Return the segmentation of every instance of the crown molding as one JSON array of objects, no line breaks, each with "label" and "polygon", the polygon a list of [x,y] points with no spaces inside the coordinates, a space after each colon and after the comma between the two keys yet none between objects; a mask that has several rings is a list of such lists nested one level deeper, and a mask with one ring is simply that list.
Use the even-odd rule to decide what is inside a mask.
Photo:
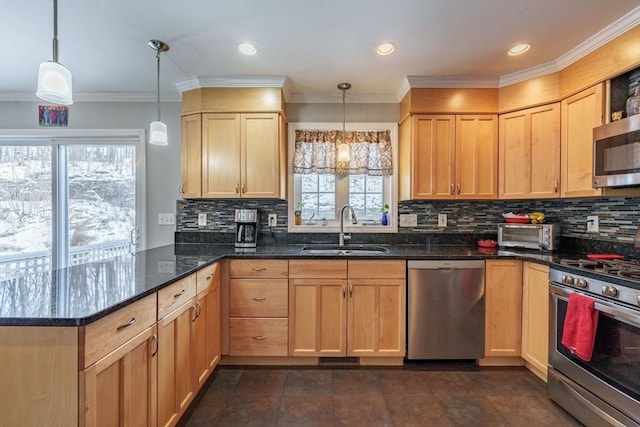
[{"label": "crown molding", "polygon": [[522,82],[534,78],[559,71],[574,63],[629,30],[640,24],[640,5],[616,21],[584,41],[566,53],[552,61],[517,72],[501,76],[498,88]]},{"label": "crown molding", "polygon": [[270,76],[248,75],[230,75],[226,76],[193,76],[183,80],[177,81],[176,86],[177,90],[181,93],[185,91],[202,88],[211,87],[273,87],[286,88],[288,78],[285,76]]},{"label": "crown molding", "polygon": [[499,77],[478,77],[456,76],[407,76],[407,79],[411,88],[496,88],[499,81]]}]

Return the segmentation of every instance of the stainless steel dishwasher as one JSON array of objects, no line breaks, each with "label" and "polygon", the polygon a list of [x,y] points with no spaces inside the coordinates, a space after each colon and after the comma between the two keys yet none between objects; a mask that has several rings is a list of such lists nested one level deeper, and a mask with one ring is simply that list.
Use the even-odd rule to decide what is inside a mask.
[{"label": "stainless steel dishwasher", "polygon": [[484,357],[484,261],[478,260],[415,261],[409,260],[408,265],[408,325],[407,329],[408,343],[407,359],[478,359]]}]

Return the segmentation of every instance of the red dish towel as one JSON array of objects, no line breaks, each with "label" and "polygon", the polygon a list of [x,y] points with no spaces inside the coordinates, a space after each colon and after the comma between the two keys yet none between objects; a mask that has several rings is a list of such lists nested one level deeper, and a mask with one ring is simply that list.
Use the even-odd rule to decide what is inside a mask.
[{"label": "red dish towel", "polygon": [[569,295],[567,312],[564,323],[561,343],[580,359],[589,362],[592,356],[598,320],[598,311],[594,309],[594,300],[576,293],[573,293]]}]

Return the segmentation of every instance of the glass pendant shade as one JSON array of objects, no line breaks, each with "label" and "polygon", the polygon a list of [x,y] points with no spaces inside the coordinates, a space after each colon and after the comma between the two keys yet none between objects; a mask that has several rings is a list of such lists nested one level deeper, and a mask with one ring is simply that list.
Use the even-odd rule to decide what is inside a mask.
[{"label": "glass pendant shade", "polygon": [[72,93],[72,74],[68,69],[59,63],[51,61],[40,63],[39,69],[38,86],[36,95],[43,100],[56,104],[65,105],[69,105],[73,104]]},{"label": "glass pendant shade", "polygon": [[155,145],[164,146],[168,145],[168,141],[167,128],[166,124],[160,121],[153,121],[150,125],[149,139],[149,143]]},{"label": "glass pendant shade", "polygon": [[343,162],[349,162],[350,160],[350,150],[349,145],[345,143],[341,143],[338,147],[338,161]]}]

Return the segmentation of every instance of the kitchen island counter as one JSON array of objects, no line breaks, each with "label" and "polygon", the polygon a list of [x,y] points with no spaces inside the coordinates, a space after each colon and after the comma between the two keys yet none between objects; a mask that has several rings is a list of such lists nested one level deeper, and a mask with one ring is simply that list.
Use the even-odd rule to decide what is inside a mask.
[{"label": "kitchen island counter", "polygon": [[219,244],[177,244],[160,247],[139,252],[134,255],[122,255],[51,271],[35,271],[31,273],[0,278],[0,326],[81,326],[89,324],[187,276],[208,265],[225,258],[288,258],[339,259],[481,259],[514,258],[548,264],[563,258],[579,257],[581,254],[522,250],[488,249],[462,245],[384,245],[390,252],[371,254],[336,254],[322,255],[305,253],[302,245],[262,245],[251,251],[236,250],[233,245]]}]

